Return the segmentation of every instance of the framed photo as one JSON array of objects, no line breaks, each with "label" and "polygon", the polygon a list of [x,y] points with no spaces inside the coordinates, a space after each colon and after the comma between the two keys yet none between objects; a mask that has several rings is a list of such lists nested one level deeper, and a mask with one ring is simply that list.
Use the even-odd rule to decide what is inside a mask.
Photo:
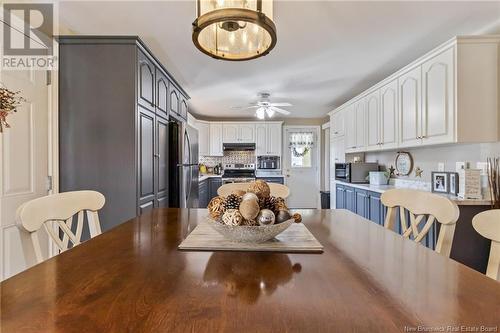
[{"label": "framed photo", "polygon": [[459,185],[459,176],[457,172],[449,172],[449,193],[455,195],[457,195],[459,191],[458,187]]},{"label": "framed photo", "polygon": [[432,172],[431,176],[432,182],[432,192],[443,193],[449,193],[449,174],[446,172]]}]

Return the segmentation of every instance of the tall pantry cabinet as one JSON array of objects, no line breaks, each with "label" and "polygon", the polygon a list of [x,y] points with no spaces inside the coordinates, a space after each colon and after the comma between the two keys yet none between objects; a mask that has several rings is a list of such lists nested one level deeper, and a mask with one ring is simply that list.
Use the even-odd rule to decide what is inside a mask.
[{"label": "tall pantry cabinet", "polygon": [[61,36],[59,40],[59,183],[60,192],[86,189],[100,191],[106,198],[106,204],[99,213],[103,230],[107,230],[154,207],[164,207],[168,205],[168,159],[169,121],[185,122],[187,115],[187,94],[165,69],[138,37]]}]

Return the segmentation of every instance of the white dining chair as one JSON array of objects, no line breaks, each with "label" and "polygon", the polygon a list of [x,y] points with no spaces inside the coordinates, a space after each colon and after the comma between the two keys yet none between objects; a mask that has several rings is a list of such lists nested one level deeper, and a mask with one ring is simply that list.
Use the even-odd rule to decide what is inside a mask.
[{"label": "white dining chair", "polygon": [[[251,183],[231,183],[225,184],[219,187],[217,191],[217,194],[224,197],[229,195],[236,191],[246,191],[249,187]],[[290,194],[289,188],[285,185],[280,184],[276,183],[268,183],[270,190],[270,195],[276,197],[280,197],[286,199]]]},{"label": "white dining chair", "polygon": [[473,218],[472,223],[475,230],[482,236],[492,241],[491,244],[486,274],[489,277],[496,280],[500,280],[500,209],[494,209],[479,213]]},{"label": "white dining chair", "polygon": [[[402,236],[411,239],[419,243],[424,239],[429,232],[434,222],[440,223],[440,228],[435,250],[436,252],[449,257],[451,250],[456,223],[459,217],[459,209],[457,205],[446,197],[428,192],[408,189],[392,189],[383,193],[381,197],[382,204],[388,208],[384,226],[388,229],[394,230],[394,226],[396,219],[396,211],[399,207],[399,217]],[[410,224],[407,223],[407,211],[410,218]],[[422,228],[419,226],[425,221]]]},{"label": "white dining chair", "polygon": [[[80,191],[65,192],[38,198],[27,202],[21,205],[16,212],[16,222],[21,232],[31,240],[32,252],[28,254],[28,250],[24,246],[26,261],[32,261],[32,255],[37,263],[44,261],[37,232],[43,227],[57,247],[62,252],[81,243],[81,238],[84,221],[84,215],[86,213],[90,236],[94,237],[101,234],[101,229],[98,215],[98,211],[104,206],[105,198],[100,192],[84,190]],[[74,233],[72,230],[74,217],[76,217],[76,226]]]}]

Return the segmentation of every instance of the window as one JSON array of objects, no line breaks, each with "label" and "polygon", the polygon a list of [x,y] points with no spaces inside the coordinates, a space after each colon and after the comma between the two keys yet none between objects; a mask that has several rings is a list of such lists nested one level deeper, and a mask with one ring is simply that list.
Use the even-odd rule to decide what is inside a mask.
[{"label": "window", "polygon": [[291,159],[291,167],[296,168],[308,168],[312,167],[311,149],[314,143],[313,140],[314,136],[312,132],[290,133],[289,142],[290,142],[289,146]]}]

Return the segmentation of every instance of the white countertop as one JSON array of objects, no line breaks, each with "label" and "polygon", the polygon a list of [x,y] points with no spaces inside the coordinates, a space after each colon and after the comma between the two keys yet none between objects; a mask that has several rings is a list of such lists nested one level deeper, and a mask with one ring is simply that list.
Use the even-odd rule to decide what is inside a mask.
[{"label": "white countertop", "polygon": [[[378,193],[382,193],[390,189],[403,188],[407,187],[397,187],[393,185],[383,185],[361,184],[354,184],[336,180],[335,183],[337,183],[348,186],[365,190]],[[489,205],[492,203],[488,200],[464,199],[451,195],[439,194],[445,196],[458,205],[466,206],[469,205],[473,206],[478,205],[476,206],[483,205]]]},{"label": "white countertop", "polygon": [[205,180],[209,178],[221,178],[222,176],[223,175],[211,174],[202,174],[200,173],[199,177],[199,181],[201,181]]}]

